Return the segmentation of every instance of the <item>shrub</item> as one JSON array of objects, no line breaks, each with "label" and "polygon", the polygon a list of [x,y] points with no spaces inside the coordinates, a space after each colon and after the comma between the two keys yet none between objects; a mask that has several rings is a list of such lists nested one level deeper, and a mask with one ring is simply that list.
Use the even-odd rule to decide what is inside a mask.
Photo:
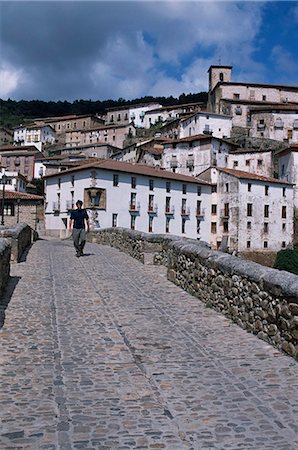
[{"label": "shrub", "polygon": [[292,250],[288,249],[286,250],[282,250],[277,253],[275,264],[274,263],[274,268],[281,270],[285,270],[294,274],[298,275],[298,249]]}]

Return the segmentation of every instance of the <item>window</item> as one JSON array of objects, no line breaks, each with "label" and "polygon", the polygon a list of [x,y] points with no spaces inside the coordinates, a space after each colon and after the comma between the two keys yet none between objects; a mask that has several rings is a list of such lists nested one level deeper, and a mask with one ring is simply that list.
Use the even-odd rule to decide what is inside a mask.
[{"label": "window", "polygon": [[132,230],[136,230],[135,229],[136,215],[134,214],[131,215],[131,220],[130,227]]},{"label": "window", "polygon": [[212,204],[211,207],[211,213],[212,215],[216,215],[217,213],[217,205],[216,204]]},{"label": "window", "polygon": [[226,233],[228,233],[229,229],[229,223],[228,221],[224,221],[223,224],[223,231]]},{"label": "window", "polygon": [[130,203],[130,210],[135,210],[136,208],[136,193],[132,192],[131,194]]},{"label": "window", "polygon": [[263,243],[263,247],[267,249],[268,247],[268,241],[264,241]]},{"label": "window", "polygon": [[286,189],[287,188],[283,187],[283,194],[282,194],[284,198],[286,195]]},{"label": "window", "polygon": [[266,101],[266,95],[262,95],[262,101]]},{"label": "window", "polygon": [[213,234],[217,232],[217,223],[215,222],[211,222],[211,233],[213,233]]},{"label": "window", "polygon": [[154,195],[149,195],[148,206],[148,211],[151,212],[154,210]]},{"label": "window", "polygon": [[185,230],[186,218],[184,217],[182,217],[182,221],[181,232],[183,234],[185,234]]},{"label": "window", "polygon": [[201,196],[201,186],[197,186],[197,195],[200,196]]},{"label": "window", "polygon": [[171,192],[171,182],[166,182],[166,191],[167,193]]},{"label": "window", "polygon": [[247,241],[247,243],[246,247],[249,248],[251,247],[251,242],[249,241]]},{"label": "window", "polygon": [[74,184],[74,175],[72,175],[71,178],[71,185],[73,188]]},{"label": "window", "polygon": [[154,180],[150,179],[149,182],[149,190],[154,190]]},{"label": "window", "polygon": [[229,192],[229,183],[225,183],[225,192]]},{"label": "window", "polygon": [[200,230],[201,220],[197,218],[197,234],[200,234]]},{"label": "window", "polygon": [[267,185],[265,185],[265,196],[268,196],[269,190],[269,186]]},{"label": "window", "polygon": [[285,231],[286,231],[286,223],[282,223],[282,230]]},{"label": "window", "polygon": [[225,203],[224,206],[224,217],[229,217],[229,203]]},{"label": "window", "polygon": [[197,216],[200,216],[201,214],[201,201],[199,200],[197,200],[197,209],[196,207]]},{"label": "window", "polygon": [[219,75],[219,79],[222,83],[224,80],[224,75],[221,71]]},{"label": "window", "polygon": [[185,194],[187,193],[187,186],[188,185],[184,184],[182,186],[182,193]]},{"label": "window", "polygon": [[281,175],[284,175],[285,173],[285,166],[283,163],[281,171]]},{"label": "window", "polygon": [[234,93],[233,96],[234,101],[235,100],[240,99],[240,94],[238,93]]},{"label": "window", "polygon": [[286,210],[286,206],[282,206],[282,217],[284,220],[287,216]]},{"label": "window", "polygon": [[113,177],[113,186],[117,187],[119,184],[119,176],[118,174],[114,174]]},{"label": "window", "polygon": [[269,216],[269,205],[264,205],[264,217],[268,218]]},{"label": "window", "polygon": [[248,183],[248,192],[251,192],[251,185],[252,187],[251,183]]},{"label": "window", "polygon": [[248,166],[249,168],[250,164],[250,160],[248,160],[250,159],[246,160],[245,164],[246,162],[246,166]]},{"label": "window", "polygon": [[269,226],[268,222],[265,222],[264,225],[264,233],[268,233]]},{"label": "window", "polygon": [[247,230],[251,230],[251,221],[248,221],[247,224]]},{"label": "window", "polygon": [[258,159],[257,161],[257,165],[260,166],[264,165],[263,164],[263,160],[262,159]]},{"label": "window", "polygon": [[134,177],[131,177],[131,188],[134,189],[136,188],[136,177],[132,176]]},{"label": "window", "polygon": [[61,184],[61,178],[58,178],[58,187],[60,190]]},{"label": "window", "polygon": [[169,233],[170,231],[170,217],[167,216],[166,219],[166,230],[165,228],[166,233]]},{"label": "window", "polygon": [[117,227],[117,218],[118,214],[114,213],[112,215],[112,227]]},{"label": "window", "polygon": [[247,203],[247,216],[252,216],[252,205],[253,207],[252,203]]},{"label": "window", "polygon": [[211,188],[211,192],[214,193],[218,192],[217,191],[217,185],[213,185]]},{"label": "window", "polygon": [[286,246],[286,242],[284,241],[282,241],[282,248],[285,248]]},{"label": "window", "polygon": [[118,114],[117,121],[121,121],[121,116],[122,115]]},{"label": "window", "polygon": [[236,167],[238,167],[238,161],[233,161],[233,165],[234,169]]},{"label": "window", "polygon": [[153,220],[154,216],[149,215],[149,222],[148,231],[151,232],[153,231]]},{"label": "window", "polygon": [[166,197],[166,213],[169,213],[170,211],[170,205],[171,197]]}]

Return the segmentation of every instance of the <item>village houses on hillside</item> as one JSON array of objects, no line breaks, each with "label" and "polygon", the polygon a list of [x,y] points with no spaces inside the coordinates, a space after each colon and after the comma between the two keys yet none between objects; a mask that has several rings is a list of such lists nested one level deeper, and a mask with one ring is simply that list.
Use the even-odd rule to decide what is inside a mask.
[{"label": "village houses on hillside", "polygon": [[121,226],[148,232],[172,233],[206,241],[213,248],[239,253],[275,251],[298,244],[298,202],[297,185],[298,161],[296,157],[298,141],[298,87],[236,82],[232,80],[232,66],[213,65],[208,69],[209,79],[208,102],[166,106],[153,102],[109,108],[105,116],[88,114],[57,117],[37,118],[30,124],[14,128],[14,145],[0,145],[1,163],[5,171],[19,173],[29,181],[45,177],[45,225],[48,233],[65,234],[70,213],[78,196],[83,199],[92,218],[92,227]]}]

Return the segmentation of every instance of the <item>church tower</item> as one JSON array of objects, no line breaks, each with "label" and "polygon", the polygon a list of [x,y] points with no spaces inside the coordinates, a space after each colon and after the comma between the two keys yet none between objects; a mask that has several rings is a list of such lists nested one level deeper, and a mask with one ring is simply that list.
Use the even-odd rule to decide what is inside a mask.
[{"label": "church tower", "polygon": [[214,88],[218,82],[230,82],[231,80],[232,70],[232,66],[212,65],[209,69],[208,71],[209,75],[209,94]]}]

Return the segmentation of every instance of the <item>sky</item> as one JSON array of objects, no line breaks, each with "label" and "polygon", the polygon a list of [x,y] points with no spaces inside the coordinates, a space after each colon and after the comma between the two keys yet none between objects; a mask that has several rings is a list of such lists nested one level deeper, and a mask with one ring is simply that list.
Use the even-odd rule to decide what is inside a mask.
[{"label": "sky", "polygon": [[118,1],[16,1],[0,1],[0,98],[18,100],[77,100],[133,99],[149,95],[178,97],[182,93],[194,93],[208,90],[208,69],[210,65],[233,65],[233,81],[294,85],[298,85],[298,1],[201,1],[173,0],[154,1],[148,0]]}]

